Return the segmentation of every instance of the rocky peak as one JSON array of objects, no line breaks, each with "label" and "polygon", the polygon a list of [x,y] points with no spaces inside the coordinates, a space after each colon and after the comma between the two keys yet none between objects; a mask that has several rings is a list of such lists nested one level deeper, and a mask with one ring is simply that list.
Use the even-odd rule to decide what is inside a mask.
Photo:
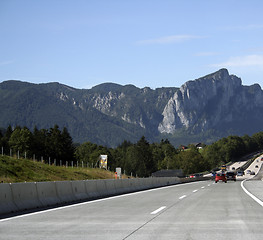
[{"label": "rocky peak", "polygon": [[[258,93],[252,97],[250,93],[249,99],[244,88],[241,84],[241,79],[233,75],[229,75],[227,69],[222,69],[214,73],[193,81],[189,81],[182,85],[180,88],[168,102],[163,111],[163,120],[159,125],[158,130],[162,133],[174,133],[177,129],[184,128],[186,129],[193,128],[203,131],[218,124],[222,120],[230,121],[235,117],[233,111],[233,105],[235,105],[235,111],[237,112],[242,111],[242,107],[248,103],[253,105],[263,100],[262,91],[258,91],[258,87],[253,91]],[[238,98],[242,98],[241,102]]]}]

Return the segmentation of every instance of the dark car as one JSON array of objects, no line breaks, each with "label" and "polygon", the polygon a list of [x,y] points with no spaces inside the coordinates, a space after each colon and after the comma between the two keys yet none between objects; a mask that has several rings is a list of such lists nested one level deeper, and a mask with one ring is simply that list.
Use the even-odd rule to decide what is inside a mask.
[{"label": "dark car", "polygon": [[226,174],[224,173],[217,173],[215,177],[215,183],[216,183],[220,180],[226,183],[227,183],[227,181]]},{"label": "dark car", "polygon": [[198,174],[194,174],[195,179],[196,178],[201,177],[203,177],[203,174],[197,173]]},{"label": "dark car", "polygon": [[236,176],[235,172],[227,172],[226,175],[227,180],[231,180],[236,181]]}]

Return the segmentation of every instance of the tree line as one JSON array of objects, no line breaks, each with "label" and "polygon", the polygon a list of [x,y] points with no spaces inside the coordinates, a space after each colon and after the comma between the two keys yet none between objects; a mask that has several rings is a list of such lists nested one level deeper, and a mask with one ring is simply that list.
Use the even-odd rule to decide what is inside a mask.
[{"label": "tree line", "polygon": [[2,145],[2,150],[4,154],[9,155],[12,151],[12,155],[20,153],[21,157],[26,155],[29,158],[33,158],[38,159],[42,158],[46,160],[50,158],[54,160],[70,161],[74,160],[75,148],[71,137],[66,127],[64,127],[61,132],[58,125],[56,125],[52,128],[39,130],[36,126],[32,132],[26,127],[15,126],[17,127],[13,128],[10,126],[0,132],[0,148]]},{"label": "tree line", "polygon": [[185,174],[199,173],[212,170],[231,161],[237,161],[242,157],[249,154],[263,149],[263,132],[259,132],[250,137],[251,136],[246,135],[242,137],[236,136],[228,136],[217,141],[210,145],[203,145],[203,149],[198,149],[195,145],[189,144],[187,149],[175,148],[167,139],[163,140],[159,143],[150,143],[143,137],[136,143],[125,141],[117,147],[113,149],[110,149],[90,143],[84,143],[76,149],[76,156],[79,160],[92,163],[99,154],[107,154],[109,157],[109,161],[112,171],[117,167],[121,167],[128,176],[132,174],[141,177],[148,177],[154,172],[163,169],[182,169]]},{"label": "tree line", "polygon": [[211,170],[222,165],[230,161],[237,161],[243,156],[263,149],[263,131],[250,136],[246,135],[242,137],[236,136],[229,136],[221,139],[210,145],[205,146],[201,149],[197,149],[194,145],[190,144],[187,149],[176,148],[170,143],[168,139],[162,140],[158,143],[149,143],[143,135],[136,143],[125,141],[115,148],[110,148],[89,142],[77,145],[74,144],[70,135],[65,127],[61,131],[56,124],[53,128],[47,129],[40,129],[35,128],[32,132],[26,127],[22,128],[18,126],[13,129],[10,125],[6,130],[0,131],[0,144],[8,156],[10,148],[15,152],[19,151],[21,154],[26,152],[29,158],[34,156],[38,158],[41,156],[45,159],[50,158],[65,161],[83,162],[87,166],[98,166],[98,160],[100,155],[108,155],[108,166],[111,171],[115,171],[116,167],[121,167],[125,174],[141,177],[149,177],[154,172],[163,169],[182,169],[185,174],[197,173]]}]

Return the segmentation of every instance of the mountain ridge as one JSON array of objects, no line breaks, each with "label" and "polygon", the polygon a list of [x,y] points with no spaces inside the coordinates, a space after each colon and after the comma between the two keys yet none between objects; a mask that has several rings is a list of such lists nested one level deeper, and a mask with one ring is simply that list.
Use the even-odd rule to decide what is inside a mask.
[{"label": "mountain ridge", "polygon": [[209,142],[232,133],[239,135],[246,134],[251,134],[262,130],[261,124],[263,105],[263,92],[259,84],[254,84],[250,86],[243,86],[241,78],[229,74],[227,69],[220,70],[194,80],[187,81],[180,87],[165,87],[153,89],[148,87],[140,88],[133,85],[122,85],[114,83],[103,83],[88,89],[79,89],[55,82],[42,84],[35,84],[21,81],[11,80],[0,83],[0,127],[15,126],[15,125],[26,126],[31,129],[35,126],[39,128],[48,128],[57,124],[62,127],[67,127],[74,141],[82,143],[88,141],[103,145],[114,147],[126,140],[133,142],[137,141],[143,134],[150,142],[158,141],[162,138],[167,138],[175,145],[198,141]]}]

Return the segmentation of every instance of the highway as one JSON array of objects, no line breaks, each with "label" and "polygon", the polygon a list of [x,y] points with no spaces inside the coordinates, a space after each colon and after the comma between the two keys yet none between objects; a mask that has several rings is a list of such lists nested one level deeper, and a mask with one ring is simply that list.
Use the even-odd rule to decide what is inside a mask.
[{"label": "highway", "polygon": [[206,181],[183,184],[114,197],[49,210],[0,220],[0,240],[7,240],[24,240],[54,239],[59,240],[64,239],[107,239],[111,240],[128,239],[226,239],[263,239],[263,207],[244,191],[241,184],[249,191],[260,194],[263,188],[263,180],[243,182],[239,180],[226,183],[220,182],[216,184],[212,181]]}]

